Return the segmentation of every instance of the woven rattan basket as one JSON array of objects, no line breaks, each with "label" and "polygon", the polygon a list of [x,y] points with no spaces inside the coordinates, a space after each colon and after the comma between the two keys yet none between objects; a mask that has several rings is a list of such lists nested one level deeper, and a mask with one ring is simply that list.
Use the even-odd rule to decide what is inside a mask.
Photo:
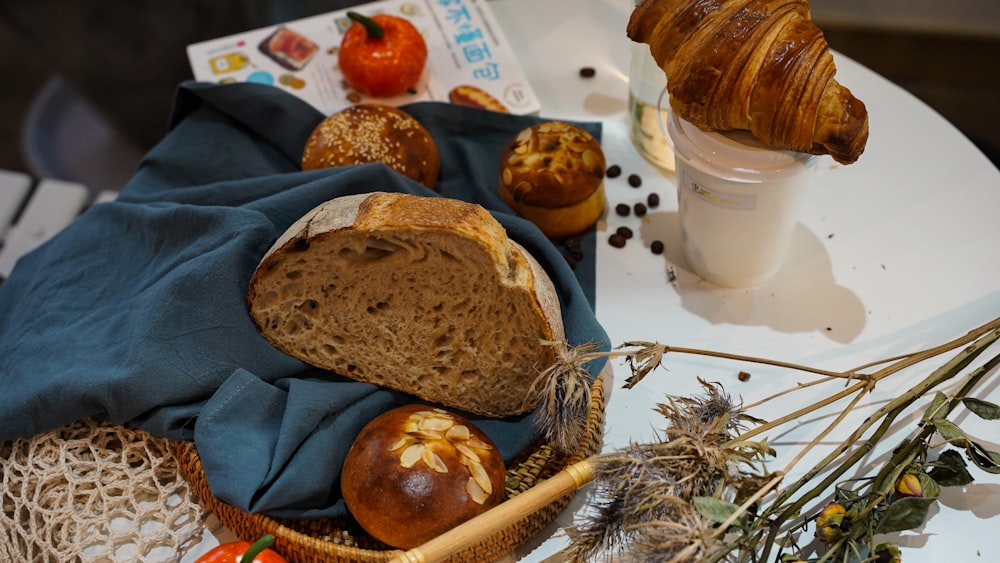
[{"label": "woven rattan basket", "polygon": [[[266,534],[275,536],[274,548],[290,561],[299,562],[325,561],[384,562],[398,551],[371,538],[351,519],[291,520],[246,513],[216,499],[209,488],[197,451],[192,442],[173,442],[182,472],[206,510],[215,513],[221,522],[242,539],[253,541]],[[507,469],[506,496],[510,498],[527,490],[571,464],[596,454],[601,448],[604,423],[605,398],[602,377],[597,377],[591,388],[591,401],[584,435],[576,451],[569,454],[559,454],[547,444],[538,444],[509,464]],[[549,525],[570,502],[573,494],[567,494],[538,511],[530,514],[482,542],[453,555],[449,562],[492,561],[510,553]]]}]

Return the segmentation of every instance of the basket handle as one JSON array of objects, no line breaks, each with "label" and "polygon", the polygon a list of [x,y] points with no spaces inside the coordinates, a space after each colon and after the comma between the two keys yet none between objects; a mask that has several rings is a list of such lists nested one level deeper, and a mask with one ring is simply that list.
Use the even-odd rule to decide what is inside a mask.
[{"label": "basket handle", "polygon": [[590,457],[566,467],[548,479],[537,484],[526,491],[475,517],[423,544],[404,552],[398,552],[390,559],[390,563],[430,563],[442,560],[470,546],[485,540],[497,532],[544,507],[565,495],[575,491],[594,478],[594,468]]}]

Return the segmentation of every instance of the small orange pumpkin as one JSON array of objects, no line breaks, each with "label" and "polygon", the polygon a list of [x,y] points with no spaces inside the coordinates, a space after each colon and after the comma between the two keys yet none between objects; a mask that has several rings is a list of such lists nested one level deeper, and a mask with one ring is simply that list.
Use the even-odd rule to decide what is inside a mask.
[{"label": "small orange pumpkin", "polygon": [[347,12],[348,17],[356,22],[344,34],[338,54],[338,63],[344,79],[350,87],[364,94],[375,97],[391,97],[399,95],[414,87],[418,82],[425,66],[428,53],[426,43],[418,30],[405,18],[384,14],[367,17],[355,12]]}]

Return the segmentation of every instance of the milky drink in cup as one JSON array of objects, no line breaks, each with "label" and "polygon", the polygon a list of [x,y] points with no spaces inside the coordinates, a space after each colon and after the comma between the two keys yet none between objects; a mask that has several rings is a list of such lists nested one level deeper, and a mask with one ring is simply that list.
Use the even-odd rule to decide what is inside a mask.
[{"label": "milky drink in cup", "polygon": [[740,288],[760,285],[772,277],[780,268],[788,249],[810,178],[815,168],[816,158],[812,155],[768,148],[746,131],[724,132],[705,131],[680,118],[671,111],[667,117],[668,138],[674,150],[680,223],[684,254],[691,269],[701,277],[719,286]]}]

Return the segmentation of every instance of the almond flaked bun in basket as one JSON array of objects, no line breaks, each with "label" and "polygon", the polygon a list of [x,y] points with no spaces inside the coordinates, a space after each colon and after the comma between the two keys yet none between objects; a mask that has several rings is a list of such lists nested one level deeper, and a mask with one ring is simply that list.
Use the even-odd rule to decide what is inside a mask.
[{"label": "almond flaked bun in basket", "polygon": [[828,154],[844,165],[855,162],[865,149],[868,136],[868,115],[864,104],[834,78],[836,72],[833,57],[821,30],[811,20],[807,0],[645,0],[633,10],[626,32],[631,40],[648,44],[653,57],[666,74],[671,109],[681,118],[706,130],[746,130],[771,148],[814,154]]},{"label": "almond flaked bun in basket", "polygon": [[559,302],[550,278],[528,252],[507,237],[505,229],[481,206],[443,197],[424,197],[393,193],[372,193],[336,198],[317,207],[295,222],[265,254],[252,278],[248,294],[250,314],[260,333],[285,354],[350,378],[401,391],[455,409],[498,418],[530,411],[535,405],[528,390],[539,372],[556,362],[555,349],[549,343],[565,340]]},{"label": "almond flaked bun in basket", "polygon": [[392,169],[418,182],[431,189],[435,187],[440,169],[440,158],[436,143],[431,135],[415,118],[403,111],[391,106],[372,104],[359,104],[344,109],[325,118],[313,131],[307,141],[302,156],[302,169],[306,170],[375,162],[382,162]]},{"label": "almond flaked bun in basket", "polygon": [[484,432],[460,415],[423,405],[406,405],[379,415],[363,428],[351,446],[344,463],[341,480],[341,488],[345,503],[354,518],[373,537],[391,546],[406,549],[420,545],[499,504],[505,495],[505,466],[498,449]]},{"label": "almond flaked bun in basket", "polygon": [[599,142],[586,131],[572,124],[557,121],[538,124],[523,130],[507,144],[501,156],[499,190],[500,197],[518,214],[534,223],[549,238],[560,239],[581,233],[595,223],[602,213],[605,205],[604,184],[605,157]]}]

